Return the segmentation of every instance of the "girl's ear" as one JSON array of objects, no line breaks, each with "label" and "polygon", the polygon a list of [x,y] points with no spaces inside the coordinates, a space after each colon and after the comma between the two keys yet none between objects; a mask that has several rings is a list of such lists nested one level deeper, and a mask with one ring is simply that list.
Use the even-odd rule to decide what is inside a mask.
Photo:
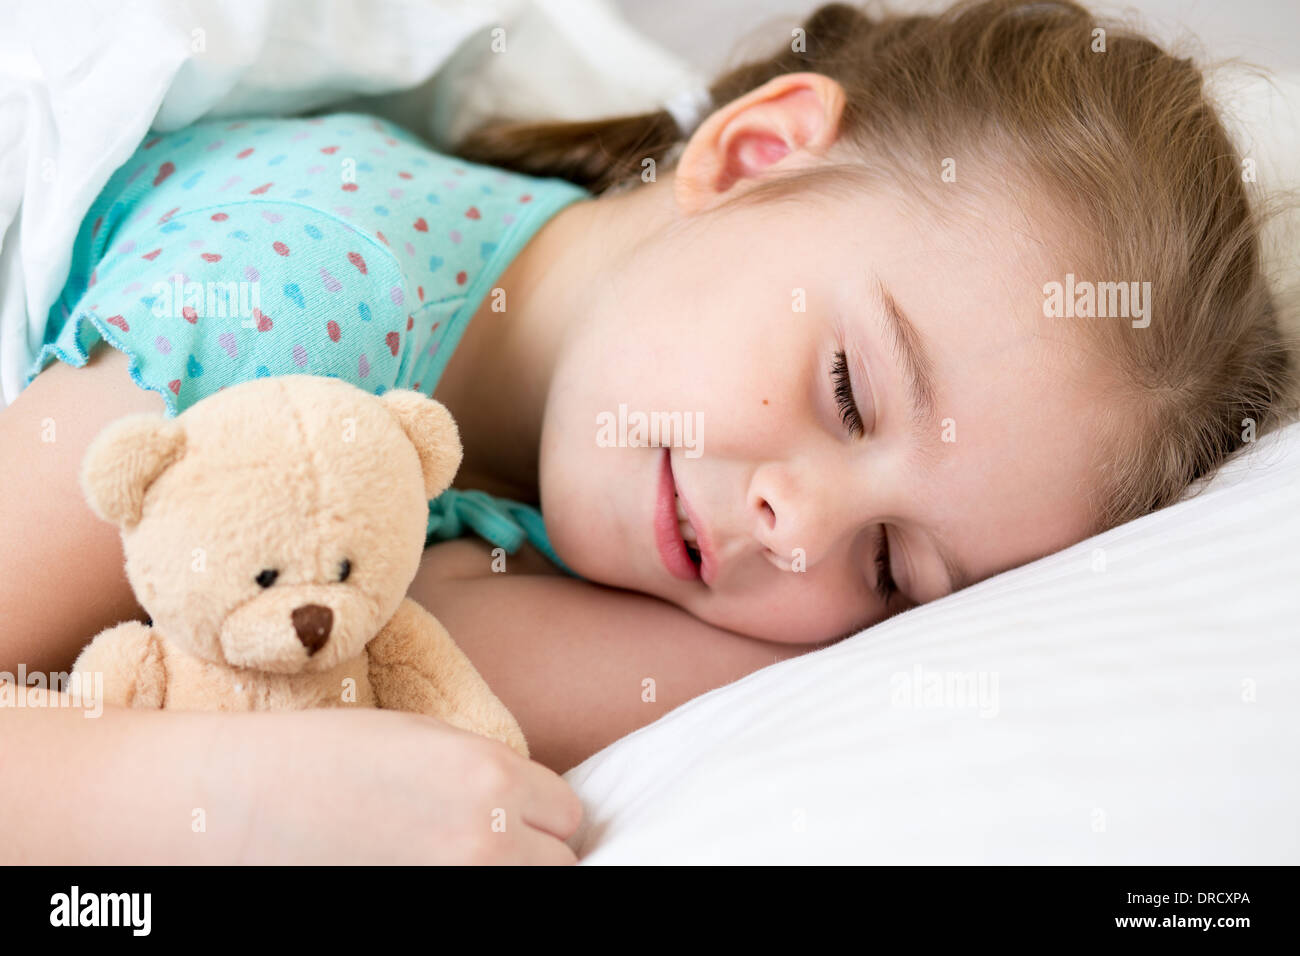
[{"label": "girl's ear", "polygon": [[675,198],[682,211],[688,215],[707,209],[731,197],[733,189],[743,188],[777,164],[789,169],[813,164],[837,141],[846,93],[838,82],[821,74],[807,72],[783,74],[713,112],[694,133],[677,163],[674,186]]},{"label": "girl's ear", "polygon": [[380,399],[397,420],[416,449],[420,461],[427,499],[435,498],[449,487],[463,459],[463,449],[455,421],[444,405],[429,397],[410,389],[394,389],[385,392]]},{"label": "girl's ear", "polygon": [[172,464],[184,455],[186,442],[184,428],[173,420],[153,414],[129,415],[112,423],[101,431],[91,443],[83,460],[80,483],[91,509],[100,517],[126,530],[140,521],[144,495],[151,484]]}]

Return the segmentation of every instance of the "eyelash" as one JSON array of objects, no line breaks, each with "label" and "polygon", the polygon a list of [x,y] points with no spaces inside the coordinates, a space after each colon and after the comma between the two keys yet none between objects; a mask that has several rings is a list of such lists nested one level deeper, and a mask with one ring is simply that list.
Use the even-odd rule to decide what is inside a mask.
[{"label": "eyelash", "polygon": [[845,352],[841,350],[835,352],[831,372],[833,392],[841,419],[853,438],[858,438],[863,434],[864,426],[853,396],[852,386],[848,370]]},{"label": "eyelash", "polygon": [[876,580],[876,590],[882,601],[887,604],[898,591],[896,583],[893,579],[889,556],[888,538],[884,526],[881,525],[880,541],[875,558]]}]

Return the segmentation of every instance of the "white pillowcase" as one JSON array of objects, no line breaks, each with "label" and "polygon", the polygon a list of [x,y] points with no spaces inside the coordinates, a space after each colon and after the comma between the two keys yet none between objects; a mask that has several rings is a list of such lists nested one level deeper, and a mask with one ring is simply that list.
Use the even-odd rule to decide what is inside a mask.
[{"label": "white pillowcase", "polygon": [[694,700],[596,754],[566,774],[586,807],[586,820],[570,844],[586,863],[1164,863],[1300,863],[1295,809],[1300,805],[1300,552],[1300,424],[1261,439],[1250,452],[1233,462],[1198,496],[893,619],[819,652],[776,664]]}]

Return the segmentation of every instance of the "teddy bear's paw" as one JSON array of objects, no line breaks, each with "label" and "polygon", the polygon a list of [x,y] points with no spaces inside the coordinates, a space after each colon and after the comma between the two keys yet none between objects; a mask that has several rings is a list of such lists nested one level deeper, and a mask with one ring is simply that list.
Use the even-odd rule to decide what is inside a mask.
[{"label": "teddy bear's paw", "polygon": [[83,694],[110,706],[145,708],[162,708],[165,698],[167,680],[161,640],[151,627],[132,620],[100,633],[80,654],[73,668],[83,686]]},{"label": "teddy bear's paw", "polygon": [[517,722],[439,621],[408,597],[403,600],[396,614],[367,647],[371,680],[380,708],[405,710],[439,718],[453,726],[503,742],[524,756],[528,756],[527,744]]}]

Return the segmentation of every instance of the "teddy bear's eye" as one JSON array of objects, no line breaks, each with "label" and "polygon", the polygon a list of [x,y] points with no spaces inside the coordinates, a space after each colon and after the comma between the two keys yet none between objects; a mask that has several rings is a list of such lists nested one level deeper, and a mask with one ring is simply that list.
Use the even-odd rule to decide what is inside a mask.
[{"label": "teddy bear's eye", "polygon": [[347,580],[350,574],[352,567],[350,560],[346,558],[341,561],[339,572],[339,581],[343,582]]},{"label": "teddy bear's eye", "polygon": [[268,588],[272,586],[278,577],[278,571],[271,569],[264,569],[255,578],[256,583],[263,588]]}]

